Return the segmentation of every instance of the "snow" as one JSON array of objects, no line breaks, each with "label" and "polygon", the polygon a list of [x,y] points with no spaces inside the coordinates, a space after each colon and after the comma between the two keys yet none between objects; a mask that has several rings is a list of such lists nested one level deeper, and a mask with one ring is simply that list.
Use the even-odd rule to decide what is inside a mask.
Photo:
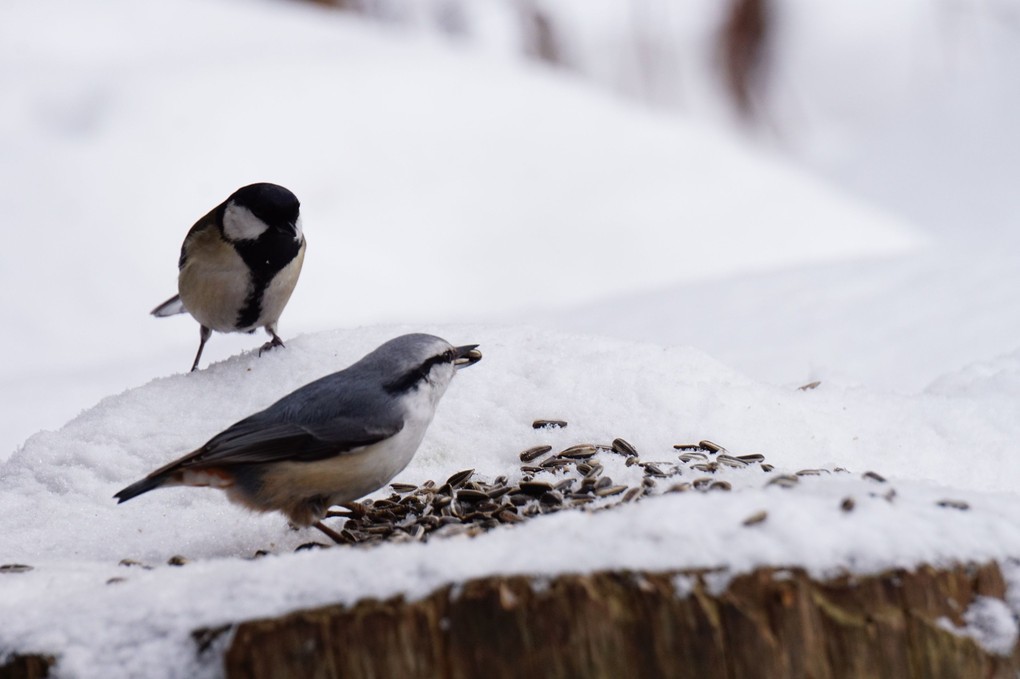
[{"label": "snow", "polygon": [[[196,657],[192,629],[365,597],[422,596],[439,586],[495,573],[552,576],[610,568],[676,569],[726,566],[716,585],[758,566],[803,566],[816,576],[997,559],[1013,584],[1020,576],[1010,559],[1020,554],[1017,398],[1020,391],[1020,326],[1015,310],[1020,271],[1009,233],[966,221],[909,223],[853,199],[776,157],[699,123],[649,112],[587,88],[573,79],[397,30],[383,30],[310,6],[231,0],[106,0],[102,12],[83,2],[11,0],[0,7],[0,147],[12,161],[0,165],[0,207],[8,246],[0,250],[2,337],[0,447],[0,562],[32,565],[27,573],[0,573],[0,649],[59,654],[58,676],[219,676],[216,653]],[[452,383],[418,454],[396,480],[417,483],[472,467],[482,476],[520,478],[520,450],[627,438],[646,460],[678,461],[674,444],[714,440],[735,453],[762,453],[775,470],[721,469],[732,491],[666,493],[603,512],[565,511],[480,535],[359,549],[292,551],[318,535],[290,529],[279,515],[252,515],[210,489],[162,489],[117,506],[112,493],[299,386],[343,367],[403,332],[431,332],[457,344],[478,343],[485,357]],[[146,312],[173,292],[177,251],[189,225],[243,183],[262,180],[281,182],[300,196],[309,248],[305,271],[280,326],[287,348],[256,356],[261,337],[214,336],[200,372],[186,375],[198,338],[193,320],[152,320]],[[960,630],[994,651],[1014,644],[1020,587],[1012,585],[1006,605],[978,599]],[[634,486],[640,474],[607,452],[603,461],[614,481]],[[783,489],[767,481],[805,469],[826,470]],[[564,418],[564,429],[532,429],[536,418]],[[183,567],[165,565],[178,553],[192,560]],[[506,29],[492,9],[492,33]]]},{"label": "snow", "polygon": [[959,628],[946,618],[940,618],[938,622],[942,628],[964,637],[973,639],[987,651],[1004,656],[1011,656],[1020,635],[1014,613],[1004,601],[990,597],[978,596],[963,614],[965,626]]}]

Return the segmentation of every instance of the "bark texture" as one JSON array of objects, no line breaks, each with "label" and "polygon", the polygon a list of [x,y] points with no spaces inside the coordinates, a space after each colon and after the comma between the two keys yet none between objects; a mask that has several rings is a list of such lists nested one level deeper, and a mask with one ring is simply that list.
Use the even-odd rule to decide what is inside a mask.
[{"label": "bark texture", "polygon": [[722,576],[707,572],[568,575],[537,582],[527,577],[492,577],[438,590],[423,600],[364,600],[351,607],[331,606],[238,625],[225,658],[227,677],[472,678],[661,677],[665,678],[902,679],[1014,678],[1020,670],[1020,653],[996,657],[968,638],[947,631],[936,622],[942,617],[962,626],[962,614],[977,595],[1004,598],[1005,586],[997,564],[939,569],[927,567],[869,577],[845,577],[818,583],[798,569],[763,569],[734,579],[720,592],[708,585]]}]

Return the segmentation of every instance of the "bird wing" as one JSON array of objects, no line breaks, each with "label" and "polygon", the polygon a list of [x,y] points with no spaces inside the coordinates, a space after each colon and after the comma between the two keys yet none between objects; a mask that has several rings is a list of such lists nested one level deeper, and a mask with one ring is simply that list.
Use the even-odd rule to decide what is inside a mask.
[{"label": "bird wing", "polygon": [[311,462],[344,453],[376,443],[394,435],[402,429],[403,423],[399,420],[377,423],[370,427],[350,419],[341,417],[313,425],[290,422],[267,425],[258,421],[243,420],[214,437],[192,456],[180,460],[183,466],[215,466],[239,464],[265,463],[281,461]]}]

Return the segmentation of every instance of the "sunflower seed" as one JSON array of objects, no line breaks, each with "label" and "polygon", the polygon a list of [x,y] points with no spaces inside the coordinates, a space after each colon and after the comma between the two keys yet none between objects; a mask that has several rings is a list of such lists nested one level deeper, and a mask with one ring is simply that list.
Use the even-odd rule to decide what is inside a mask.
[{"label": "sunflower seed", "polygon": [[520,491],[532,496],[539,496],[551,490],[552,490],[552,485],[546,482],[529,481],[531,482],[521,482],[519,485]]},{"label": "sunflower seed", "polygon": [[758,524],[764,522],[767,517],[767,513],[765,510],[761,510],[750,516],[746,518],[743,522],[743,526],[750,526]]},{"label": "sunflower seed", "polygon": [[679,456],[680,460],[685,463],[688,463],[693,460],[699,460],[703,461],[708,459],[706,455],[702,453],[694,452],[690,452],[688,453],[684,453]]},{"label": "sunflower seed", "polygon": [[622,493],[627,490],[628,486],[621,485],[611,486],[613,485],[608,485],[601,488],[596,488],[595,494],[600,497],[608,497]]},{"label": "sunflower seed", "polygon": [[512,493],[509,497],[509,501],[516,506],[522,506],[528,503],[532,499],[529,495],[519,492],[515,492],[517,493]]},{"label": "sunflower seed", "polygon": [[544,471],[543,467],[532,465],[522,465],[520,468],[523,472],[532,473],[532,474],[537,473]]},{"label": "sunflower seed", "polygon": [[631,456],[626,458],[625,466],[629,467],[639,463],[639,458],[636,456]]},{"label": "sunflower seed", "polygon": [[575,465],[575,469],[584,476],[592,471],[592,467],[586,463],[582,462]]},{"label": "sunflower seed", "polygon": [[696,470],[708,473],[715,473],[719,468],[718,463],[714,462],[702,463],[692,465],[692,468]]},{"label": "sunflower seed", "polygon": [[847,497],[843,499],[841,505],[841,509],[845,512],[849,512],[853,510],[855,506],[855,500],[851,497]]},{"label": "sunflower seed", "polygon": [[700,441],[698,445],[701,449],[709,451],[711,453],[717,453],[726,450],[721,446],[708,440]]},{"label": "sunflower seed", "polygon": [[652,463],[644,463],[642,465],[644,474],[650,476],[663,477],[668,476],[658,466]]},{"label": "sunflower seed", "polygon": [[636,457],[638,454],[635,448],[627,441],[621,438],[615,438],[611,445],[611,450],[616,453],[630,457]]},{"label": "sunflower seed", "polygon": [[766,463],[762,463],[761,466],[762,471],[768,473],[773,471],[775,467],[771,464]]},{"label": "sunflower seed", "polygon": [[718,490],[729,491],[733,488],[729,482],[720,480],[715,480],[708,486],[708,490]]},{"label": "sunflower seed", "polygon": [[585,504],[591,502],[594,498],[590,495],[582,493],[571,493],[566,496],[575,504]]},{"label": "sunflower seed", "polygon": [[628,489],[623,498],[623,502],[629,502],[633,501],[640,496],[643,492],[642,488],[636,487]]},{"label": "sunflower seed", "polygon": [[747,455],[743,455],[735,456],[739,459],[747,463],[761,462],[765,460],[764,455],[760,454],[748,454]]},{"label": "sunflower seed", "polygon": [[562,494],[554,490],[545,493],[539,498],[539,502],[544,505],[553,505],[557,506],[563,504],[563,498]]},{"label": "sunflower seed", "polygon": [[[126,581],[126,578],[120,577],[112,577],[107,580],[105,584],[109,585],[124,582]],[[1,569],[0,572],[4,572]]]},{"label": "sunflower seed", "polygon": [[[6,564],[0,565],[0,574],[7,574],[28,572],[34,569],[31,565],[11,563],[13,564]],[[125,561],[130,561],[125,559],[120,565],[130,565],[123,562]]]},{"label": "sunflower seed", "polygon": [[959,510],[965,510],[969,509],[969,504],[963,501],[949,499],[945,499],[937,502],[938,506],[946,508],[951,508]]},{"label": "sunflower seed", "polygon": [[441,508],[448,506],[452,501],[452,497],[445,495],[439,495],[441,496],[436,496],[432,503],[434,507]]},{"label": "sunflower seed", "polygon": [[573,486],[575,479],[567,478],[554,485],[554,489],[560,491],[569,491],[572,486]]},{"label": "sunflower seed", "polygon": [[595,455],[597,451],[596,445],[588,444],[580,444],[569,447],[558,454],[558,457],[570,459],[586,459]]},{"label": "sunflower seed", "polygon": [[296,547],[294,551],[296,552],[309,550],[316,549],[328,548],[328,545],[321,543],[315,541],[304,543]]},{"label": "sunflower seed", "polygon": [[717,462],[733,468],[744,468],[749,465],[747,462],[737,457],[721,453],[716,458]]},{"label": "sunflower seed", "polygon": [[469,502],[475,502],[486,501],[490,499],[489,495],[483,491],[465,488],[459,490],[456,497],[458,501]]},{"label": "sunflower seed", "polygon": [[173,566],[182,566],[187,564],[191,562],[191,560],[181,555],[175,555],[170,557],[167,564]]},{"label": "sunflower seed", "polygon": [[681,492],[685,492],[691,489],[692,485],[686,482],[682,482],[673,485],[665,491],[668,493]]},{"label": "sunflower seed", "polygon": [[779,475],[769,481],[766,485],[776,485],[785,488],[790,488],[794,487],[799,483],[799,479],[795,476],[787,475]]},{"label": "sunflower seed", "polygon": [[407,493],[416,491],[419,487],[413,484],[401,483],[391,483],[390,486],[393,490],[399,493]]},{"label": "sunflower seed", "polygon": [[540,464],[540,468],[547,470],[554,470],[571,465],[571,461],[567,459],[555,458],[551,458],[544,461]]},{"label": "sunflower seed", "polygon": [[703,477],[693,481],[692,484],[693,488],[697,490],[705,490],[710,486],[713,481],[710,477]]},{"label": "sunflower seed", "polygon": [[536,419],[532,425],[534,429],[539,429],[544,427],[553,428],[561,428],[566,427],[568,423],[566,421],[553,419]]},{"label": "sunflower seed", "polygon": [[474,472],[474,469],[466,469],[452,475],[447,479],[446,484],[455,487],[460,486],[470,478]]},{"label": "sunflower seed", "polygon": [[511,488],[505,485],[489,489],[486,493],[488,497],[493,499],[497,499],[510,492]]},{"label": "sunflower seed", "polygon": [[608,487],[612,485],[612,481],[611,477],[605,476],[607,477],[601,477],[595,484],[595,490],[597,491],[600,489]]},{"label": "sunflower seed", "polygon": [[828,471],[820,469],[803,469],[796,472],[796,476],[820,476],[823,472],[828,473]]},{"label": "sunflower seed", "polygon": [[529,462],[552,450],[552,446],[548,445],[540,445],[528,449],[520,453],[519,457],[522,462]]},{"label": "sunflower seed", "polygon": [[698,444],[676,444],[672,447],[677,450],[690,451],[705,450],[702,446]]},{"label": "sunflower seed", "polygon": [[495,517],[504,523],[514,524],[523,522],[524,520],[515,513],[508,510],[500,511]]},{"label": "sunflower seed", "polygon": [[134,566],[140,567],[146,570],[151,570],[152,567],[141,562],[131,559],[125,559],[121,560],[118,565],[131,567]]},{"label": "sunflower seed", "polygon": [[875,481],[881,483],[885,483],[886,479],[879,474],[875,472],[871,471],[866,471],[862,476],[862,478]]}]

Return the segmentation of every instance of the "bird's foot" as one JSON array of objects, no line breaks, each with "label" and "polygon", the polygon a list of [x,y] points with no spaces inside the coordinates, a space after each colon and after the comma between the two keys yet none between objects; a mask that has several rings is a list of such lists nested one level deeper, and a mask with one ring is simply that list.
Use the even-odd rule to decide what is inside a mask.
[{"label": "bird's foot", "polygon": [[265,352],[270,350],[277,346],[285,348],[284,342],[277,336],[273,333],[272,339],[264,344],[259,350],[258,355],[261,356]]},{"label": "bird's foot", "polygon": [[343,539],[340,533],[327,526],[321,521],[318,521],[311,525],[322,532],[338,544],[346,544],[347,541]]}]

